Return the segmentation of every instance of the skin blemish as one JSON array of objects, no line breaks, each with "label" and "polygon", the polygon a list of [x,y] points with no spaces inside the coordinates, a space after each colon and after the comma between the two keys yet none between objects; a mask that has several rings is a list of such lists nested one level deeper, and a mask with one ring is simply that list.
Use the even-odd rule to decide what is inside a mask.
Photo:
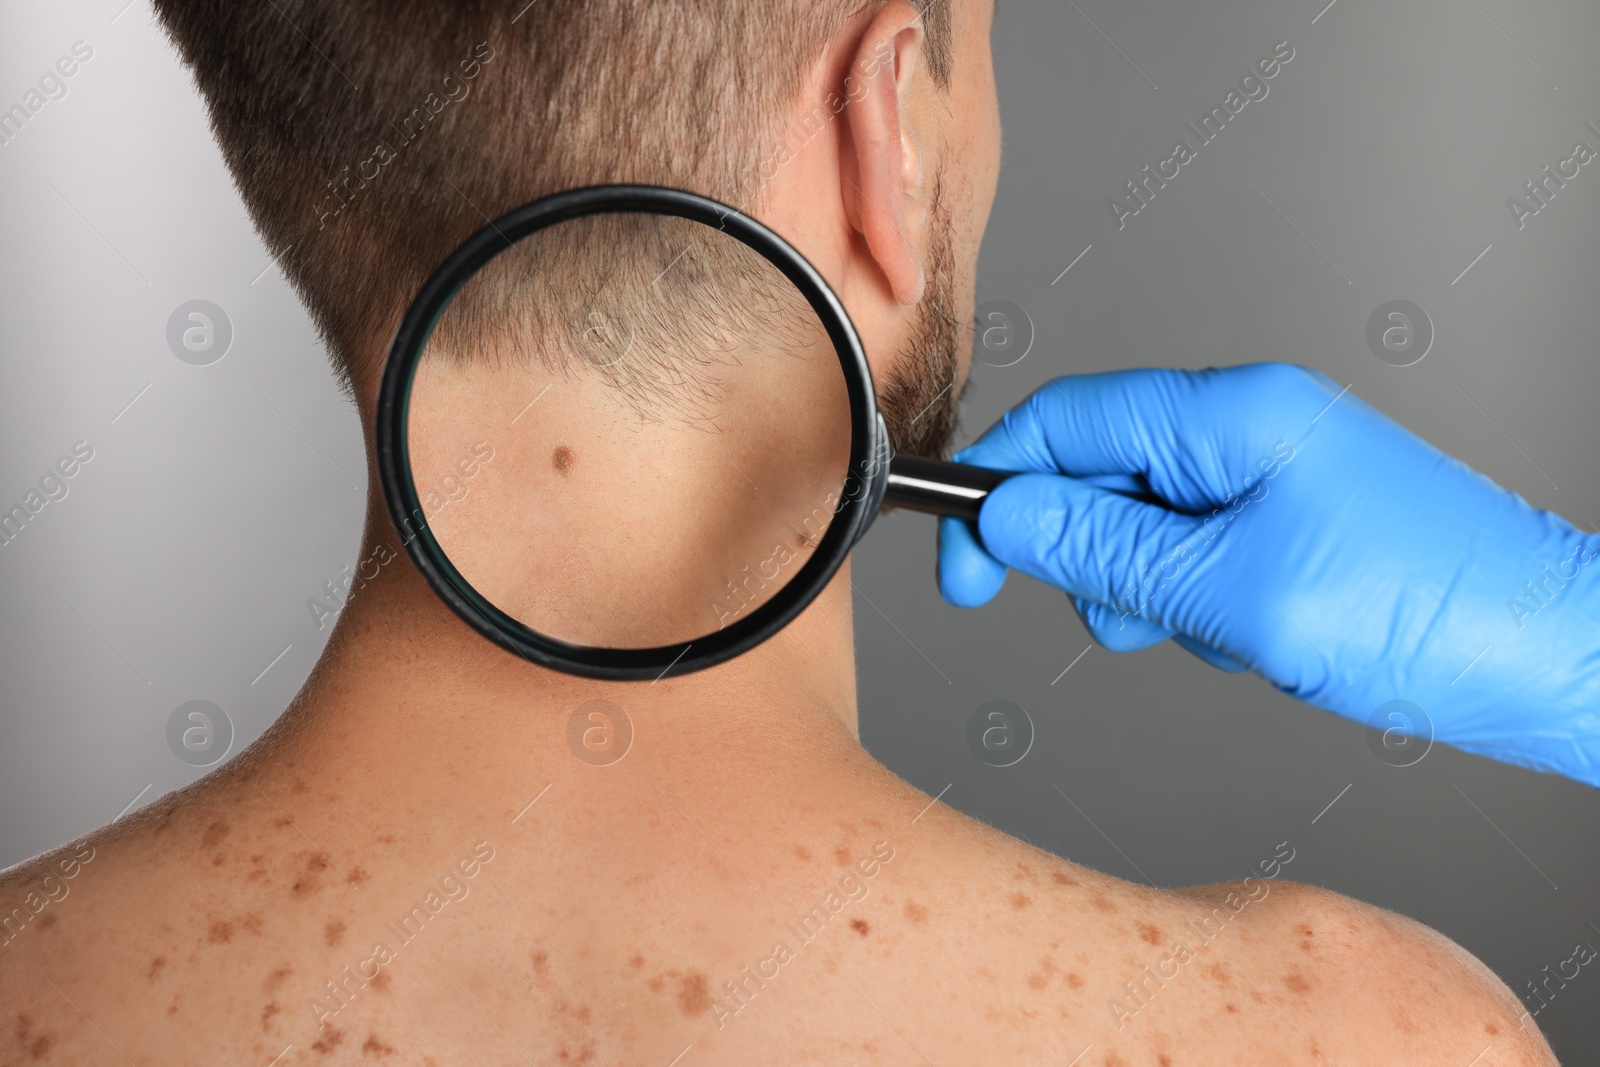
[{"label": "skin blemish", "polygon": [[1077,973],[1068,973],[1065,980],[1068,986],[1075,990],[1083,988],[1084,984],[1084,980]]},{"label": "skin blemish", "polygon": [[643,967],[645,961],[642,955],[635,954],[629,961],[630,968],[639,969]]},{"label": "skin blemish", "polygon": [[261,935],[263,922],[262,918],[259,914],[253,913],[246,916],[240,923],[248,933],[257,936]]},{"label": "skin blemish", "polygon": [[260,1017],[261,1025],[263,1032],[267,1032],[270,1028],[273,1017],[280,1013],[281,1009],[276,1002],[270,1002],[263,1010]]},{"label": "skin blemish", "polygon": [[1035,990],[1043,990],[1048,983],[1048,976],[1040,973],[1034,973],[1029,976],[1027,980],[1029,986]]},{"label": "skin blemish", "polygon": [[269,993],[274,991],[293,973],[291,967],[284,966],[272,971],[264,982],[264,989]]},{"label": "skin blemish", "polygon": [[1485,1024],[1485,1030],[1488,1035],[1495,1036],[1499,1034],[1499,1027],[1492,1022],[1490,1022]]},{"label": "skin blemish", "polygon": [[385,993],[388,989],[390,982],[390,977],[388,973],[380,970],[373,978],[367,980],[370,987],[376,992],[381,993]]},{"label": "skin blemish", "polygon": [[1031,898],[1022,892],[1018,892],[1011,895],[1009,899],[1014,909],[1022,910],[1031,904]]},{"label": "skin blemish", "polygon": [[164,968],[166,961],[165,956],[159,956],[152,959],[148,972],[148,979],[154,981],[160,971]]},{"label": "skin blemish", "polygon": [[320,1053],[325,1055],[331,1052],[342,1043],[344,1036],[342,1032],[330,1028],[324,1036],[312,1044],[312,1048]]},{"label": "skin blemish", "polygon": [[216,820],[207,827],[202,836],[201,844],[203,848],[210,849],[220,844],[230,831],[229,823],[222,820]]},{"label": "skin blemish", "polygon": [[571,448],[565,445],[561,445],[556,448],[553,454],[552,463],[555,470],[564,476],[568,474],[574,465],[576,457]]},{"label": "skin blemish", "polygon": [[368,873],[362,868],[358,866],[350,870],[349,879],[352,885],[359,886],[366,881],[369,877]]},{"label": "skin blemish", "polygon": [[383,844],[394,844],[395,839],[392,835],[384,834],[378,837],[378,841]]},{"label": "skin blemish", "polygon": [[1296,970],[1284,977],[1283,984],[1292,992],[1303,995],[1311,989],[1309,981]]},{"label": "skin blemish", "polygon": [[1228,1013],[1235,1014],[1239,1011],[1236,1005],[1232,1003],[1228,1003],[1224,1006]]},{"label": "skin blemish", "polygon": [[306,857],[302,873],[298,875],[291,887],[293,895],[302,898],[313,894],[322,887],[320,875],[329,865],[328,859],[319,853],[309,853]]},{"label": "skin blemish", "polygon": [[849,850],[845,847],[841,846],[834,849],[833,854],[836,861],[840,866],[849,866],[851,861]]},{"label": "skin blemish", "polygon": [[1158,1055],[1158,1063],[1159,1067],[1171,1067],[1173,1061],[1169,1055],[1163,1053]]},{"label": "skin blemish", "polygon": [[58,917],[53,913],[47,913],[39,920],[39,929],[46,930],[50,929],[56,925]]},{"label": "skin blemish", "polygon": [[548,976],[548,953],[542,950],[535,950],[532,955],[532,964],[535,975],[542,980]]},{"label": "skin blemish", "polygon": [[928,914],[926,907],[909,900],[904,907],[904,912],[908,920],[915,926],[923,926],[926,922]]},{"label": "skin blemish", "polygon": [[856,918],[851,920],[850,925],[853,930],[863,937],[869,936],[870,931],[870,925],[865,919]]},{"label": "skin blemish", "polygon": [[1164,932],[1154,924],[1146,922],[1137,922],[1135,926],[1142,941],[1152,945],[1160,945],[1165,937]]},{"label": "skin blemish", "polygon": [[233,926],[231,922],[225,921],[212,922],[207,934],[207,941],[214,944],[222,944],[231,941],[233,934]]},{"label": "skin blemish", "polygon": [[711,999],[709,993],[709,984],[706,976],[694,971],[682,980],[678,997],[679,1006],[684,1015],[691,1018],[701,1016],[710,1010]]},{"label": "skin blemish", "polygon": [[1062,872],[1057,871],[1052,873],[1052,880],[1056,885],[1074,887],[1081,883]]},{"label": "skin blemish", "polygon": [[1090,900],[1091,905],[1097,910],[1105,913],[1109,913],[1113,914],[1117,912],[1117,907],[1113,901],[1103,893],[1095,893]]},{"label": "skin blemish", "polygon": [[802,861],[808,861],[812,858],[812,854],[808,849],[803,846],[795,846],[794,853],[796,858]]},{"label": "skin blemish", "polygon": [[346,927],[345,923],[338,921],[333,921],[326,924],[324,933],[327,946],[336,947],[342,942]]},{"label": "skin blemish", "polygon": [[382,1041],[374,1032],[369,1034],[362,1046],[362,1054],[371,1056],[382,1057],[393,1053],[395,1049]]}]

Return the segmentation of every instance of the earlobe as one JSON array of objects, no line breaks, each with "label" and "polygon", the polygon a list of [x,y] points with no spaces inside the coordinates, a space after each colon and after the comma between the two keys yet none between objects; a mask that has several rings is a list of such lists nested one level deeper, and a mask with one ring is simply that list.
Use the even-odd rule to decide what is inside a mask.
[{"label": "earlobe", "polygon": [[909,0],[893,0],[873,18],[856,52],[846,81],[847,121],[853,168],[846,164],[843,175],[848,219],[861,235],[870,254],[898,304],[911,307],[921,299],[925,285],[921,252],[913,239],[922,221],[920,209],[924,163],[921,140],[906,106],[914,84],[922,43],[921,14]]}]

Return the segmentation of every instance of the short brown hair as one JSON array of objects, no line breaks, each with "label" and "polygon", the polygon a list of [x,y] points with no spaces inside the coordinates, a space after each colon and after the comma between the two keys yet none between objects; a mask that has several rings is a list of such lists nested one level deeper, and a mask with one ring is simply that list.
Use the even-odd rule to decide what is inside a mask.
[{"label": "short brown hair", "polygon": [[[639,181],[692,189],[751,209],[760,206],[759,168],[784,139],[779,127],[803,78],[833,32],[874,0],[288,0],[153,0],[207,102],[214,133],[262,237],[307,305],[346,387],[371,369],[353,365],[356,340],[390,328],[425,277],[470,234],[516,205],[564,188],[603,182]],[[936,84],[949,84],[952,0],[917,0],[925,10],[925,56]]]}]

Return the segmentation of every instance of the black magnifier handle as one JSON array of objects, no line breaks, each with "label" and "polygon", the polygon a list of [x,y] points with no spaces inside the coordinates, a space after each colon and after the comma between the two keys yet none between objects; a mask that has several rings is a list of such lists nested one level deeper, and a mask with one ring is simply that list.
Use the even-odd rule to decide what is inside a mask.
[{"label": "black magnifier handle", "polygon": [[992,490],[1016,472],[987,469],[953,462],[896,455],[890,462],[884,501],[913,510],[974,520],[978,517],[983,501]]}]

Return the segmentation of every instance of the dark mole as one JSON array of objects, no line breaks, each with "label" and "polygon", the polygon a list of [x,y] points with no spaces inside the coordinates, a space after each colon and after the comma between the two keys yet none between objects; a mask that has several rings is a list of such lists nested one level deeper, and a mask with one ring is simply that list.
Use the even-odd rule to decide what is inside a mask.
[{"label": "dark mole", "polygon": [[342,921],[333,921],[326,924],[325,929],[325,939],[328,946],[333,947],[339,945],[342,940],[346,927]]},{"label": "dark mole", "polygon": [[806,861],[810,860],[812,856],[811,852],[803,846],[796,846],[794,853],[799,860]]},{"label": "dark mole", "polygon": [[859,918],[851,919],[850,927],[863,937],[869,936],[870,931],[870,925],[866,920]]},{"label": "dark mole", "polygon": [[927,918],[927,910],[924,906],[908,901],[904,908],[906,917],[915,925],[919,926],[924,924]]},{"label": "dark mole", "polygon": [[395,1051],[393,1047],[386,1044],[374,1033],[370,1033],[362,1046],[363,1055],[371,1055],[380,1057],[385,1056]]},{"label": "dark mole", "polygon": [[1141,940],[1152,945],[1160,945],[1165,937],[1164,933],[1156,924],[1145,922],[1137,922],[1135,925]]},{"label": "dark mole", "polygon": [[222,820],[216,820],[207,827],[203,834],[201,843],[202,847],[208,849],[216,846],[227,836],[230,830],[228,823]]},{"label": "dark mole", "polygon": [[226,921],[218,921],[211,924],[207,936],[207,940],[212,943],[218,944],[230,942],[233,933],[233,924]]},{"label": "dark mole", "polygon": [[1031,899],[1025,894],[1021,892],[1013,893],[1009,899],[1013,907],[1018,910],[1028,907],[1031,903]]},{"label": "dark mole", "polygon": [[151,961],[150,967],[148,973],[148,978],[153,982],[159,972],[166,965],[166,960],[164,956],[158,956]]},{"label": "dark mole", "polygon": [[327,1054],[343,1042],[343,1033],[334,1029],[329,1029],[325,1036],[312,1044],[313,1049],[323,1054]]},{"label": "dark mole", "polygon": [[554,469],[564,475],[568,473],[575,463],[575,454],[567,445],[561,445],[555,449],[552,460]]},{"label": "dark mole", "polygon": [[1303,994],[1309,991],[1311,987],[1307,979],[1296,970],[1284,977],[1283,981],[1285,986],[1291,991],[1298,994]]},{"label": "dark mole", "polygon": [[679,1005],[684,1015],[694,1017],[705,1013],[710,1010],[711,1000],[708,989],[708,981],[705,975],[698,973],[692,973],[683,979],[679,993]]}]

